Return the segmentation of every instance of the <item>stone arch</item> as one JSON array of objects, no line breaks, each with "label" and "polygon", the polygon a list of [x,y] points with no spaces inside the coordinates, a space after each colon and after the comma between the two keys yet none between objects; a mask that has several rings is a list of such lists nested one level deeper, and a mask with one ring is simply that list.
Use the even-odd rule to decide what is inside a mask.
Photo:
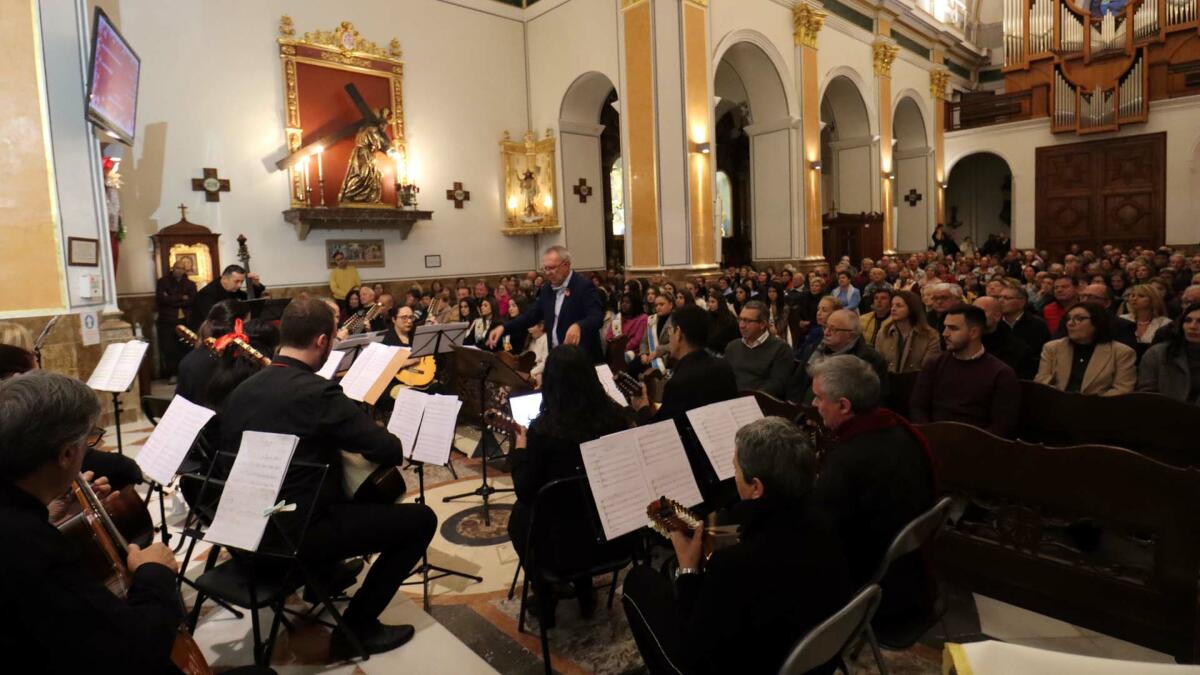
[{"label": "stone arch", "polygon": [[855,81],[857,75],[838,74],[833,76],[823,87],[820,102],[821,126],[821,167],[823,212],[834,210],[845,213],[878,212],[881,199],[879,156],[870,109],[860,87]]},{"label": "stone arch", "polygon": [[[989,234],[1005,232],[1013,236],[1011,224],[1015,201],[1014,182],[1011,162],[1000,153],[990,150],[975,150],[958,158],[947,168],[946,211],[946,227],[960,243],[969,235],[977,246],[981,245]],[[1003,186],[1007,178],[1007,194]]]},{"label": "stone arch", "polygon": [[[571,248],[574,265],[581,269],[605,268],[608,264],[609,250],[614,246],[609,228],[612,216],[610,200],[605,198],[609,176],[605,166],[605,146],[615,144],[619,156],[620,130],[612,127],[611,121],[620,121],[606,106],[615,99],[616,85],[601,72],[591,71],[582,74],[569,85],[560,104],[559,131],[560,190],[559,201],[563,225],[563,242]],[[576,198],[572,191],[578,180],[584,180],[592,190],[591,198],[584,202]],[[605,119],[611,120],[609,126],[601,122]]]},{"label": "stone arch", "polygon": [[936,187],[933,180],[934,162],[929,143],[927,119],[917,99],[906,94],[896,101],[893,116],[893,142],[894,200],[896,219],[896,249],[903,252],[923,250],[927,245],[926,241],[932,232],[935,216]]}]

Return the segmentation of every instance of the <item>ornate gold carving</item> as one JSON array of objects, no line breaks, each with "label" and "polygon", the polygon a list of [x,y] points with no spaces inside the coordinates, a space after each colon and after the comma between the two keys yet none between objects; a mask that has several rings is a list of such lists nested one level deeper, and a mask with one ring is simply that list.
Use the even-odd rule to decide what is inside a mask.
[{"label": "ornate gold carving", "polygon": [[930,92],[933,99],[948,100],[947,90],[950,80],[950,73],[948,69],[943,66],[938,66],[930,71]]},{"label": "ornate gold carving", "polygon": [[295,59],[290,58],[284,58],[284,71],[286,102],[287,123],[289,127],[299,127],[298,94],[298,90]]},{"label": "ornate gold carving", "polygon": [[817,36],[822,27],[827,13],[804,2],[800,2],[793,7],[794,31],[794,38],[796,46],[806,46],[816,49],[817,45]]},{"label": "ornate gold carving", "polygon": [[402,54],[400,43],[398,39],[393,38],[386,47],[381,47],[374,42],[363,38],[350,21],[344,21],[332,31],[319,31],[305,32],[302,38],[294,39],[295,30],[290,17],[285,16],[280,19],[280,45],[305,45],[340,54],[345,60],[358,56],[358,61],[339,61],[331,56],[321,55],[326,60],[342,62],[351,65],[362,65],[361,57],[370,57],[399,62]]},{"label": "ornate gold carving", "polygon": [[898,53],[899,49],[892,40],[880,38],[873,45],[873,60],[874,70],[877,75],[883,77],[891,77],[891,67]]},{"label": "ornate gold carving", "polygon": [[291,17],[287,15],[283,15],[281,17],[278,30],[280,35],[286,37],[292,37],[295,33],[293,21]]},{"label": "ornate gold carving", "polygon": [[504,133],[501,149],[504,162],[506,227],[501,231],[507,235],[528,235],[556,232],[561,229],[557,215],[555,171],[555,139],[553,129],[547,129],[545,138],[539,141],[533,131],[527,131],[522,141],[514,142],[508,132]]},{"label": "ornate gold carving", "polygon": [[368,59],[361,58],[327,52],[321,52],[320,55],[321,60],[353,66],[369,68],[372,62]]}]

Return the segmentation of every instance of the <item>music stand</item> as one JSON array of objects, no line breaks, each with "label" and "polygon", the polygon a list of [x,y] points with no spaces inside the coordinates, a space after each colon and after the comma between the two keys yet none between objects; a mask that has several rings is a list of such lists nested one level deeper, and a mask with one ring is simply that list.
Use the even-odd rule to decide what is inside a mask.
[{"label": "music stand", "polygon": [[[431,564],[428,561],[428,548],[422,554],[421,564],[412,573],[421,575],[421,581],[405,582],[400,585],[414,585],[421,582],[423,589],[423,607],[426,612],[430,611],[429,590],[429,582],[435,580],[449,576],[458,576],[478,582],[482,582],[482,577]],[[416,471],[418,478],[419,491],[415,503],[426,504],[424,474],[424,463],[410,458],[409,465]],[[437,573],[431,576],[431,572]]]},{"label": "music stand", "polygon": [[[470,492],[444,497],[444,503],[472,496],[483,497],[483,513],[485,525],[490,525],[489,502],[489,495],[500,492],[513,492],[513,488],[495,488],[488,483],[487,469],[488,465],[488,440],[491,434],[483,420],[483,414],[487,396],[486,385],[489,380],[499,386],[526,388],[528,384],[516,371],[498,359],[494,353],[475,348],[454,346],[452,350],[456,353],[455,368],[468,380],[475,379],[479,380],[480,430],[480,439],[476,450],[482,454],[481,486]],[[491,443],[496,444],[495,438],[491,438]]]},{"label": "music stand", "polygon": [[378,331],[359,334],[352,336],[335,344],[333,351],[349,352],[349,360],[344,356],[339,366],[338,370],[346,370],[353,364],[362,350],[370,344],[383,341],[386,331]]},{"label": "music stand", "polygon": [[41,350],[51,330],[61,318],[61,315],[56,315],[49,320],[42,329],[35,341],[33,346],[33,350],[38,368],[42,369],[42,355]]}]

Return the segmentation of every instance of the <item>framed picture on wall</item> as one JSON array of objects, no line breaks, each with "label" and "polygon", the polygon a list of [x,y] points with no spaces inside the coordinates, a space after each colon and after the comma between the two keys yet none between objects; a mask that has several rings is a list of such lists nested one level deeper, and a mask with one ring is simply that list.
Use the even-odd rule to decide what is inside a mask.
[{"label": "framed picture on wall", "polygon": [[327,268],[335,267],[333,260],[334,254],[341,253],[345,256],[347,264],[356,267],[385,267],[385,248],[383,239],[339,239],[337,240],[326,240],[326,258]]},{"label": "framed picture on wall", "polygon": [[99,267],[99,240],[94,238],[68,237],[68,265],[75,266],[86,266]]}]

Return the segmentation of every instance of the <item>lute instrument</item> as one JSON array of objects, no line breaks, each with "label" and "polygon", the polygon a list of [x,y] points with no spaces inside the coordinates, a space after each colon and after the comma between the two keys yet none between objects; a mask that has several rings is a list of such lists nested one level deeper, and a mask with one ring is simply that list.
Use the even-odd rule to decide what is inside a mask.
[{"label": "lute instrument", "polygon": [[175,329],[176,335],[180,341],[194,348],[205,347],[211,349],[216,342],[212,337],[201,339],[199,335],[191,330],[186,326],[182,324],[176,324]]},{"label": "lute instrument", "polygon": [[672,532],[692,533],[700,527],[701,531],[699,536],[703,537],[702,548],[704,560],[708,558],[713,554],[716,532],[706,526],[703,520],[688,508],[672,499],[662,496],[650,503],[647,507],[648,527],[670,541]]},{"label": "lute instrument", "polygon": [[357,312],[346,321],[340,328],[352,334],[360,332],[383,311],[383,305],[379,303],[373,303],[365,309]]},{"label": "lute instrument", "polygon": [[[79,478],[72,483],[72,492],[82,509],[79,516],[69,519],[60,529],[81,544],[86,560],[91,561],[88,567],[109,590],[119,597],[126,598],[132,583],[132,576],[126,563],[128,548],[127,540],[108,513],[118,505],[145,526],[151,523],[149,513],[133,489],[116,493],[108,507],[101,503],[85,479]],[[175,667],[187,675],[212,675],[212,671],[195,641],[181,624],[171,651],[171,660]]]}]

